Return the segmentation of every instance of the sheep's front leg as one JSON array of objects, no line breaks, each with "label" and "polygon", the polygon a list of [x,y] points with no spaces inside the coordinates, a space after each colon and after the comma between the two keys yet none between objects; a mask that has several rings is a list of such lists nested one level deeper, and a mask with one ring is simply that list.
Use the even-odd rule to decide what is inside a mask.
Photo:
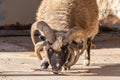
[{"label": "sheep's front leg", "polygon": [[85,54],[84,64],[85,66],[89,66],[90,64],[90,51],[92,42],[92,38],[88,38],[87,41],[87,52]]},{"label": "sheep's front leg", "polygon": [[49,63],[47,55],[47,50],[45,46],[43,49],[44,56],[43,54],[43,59],[40,66],[40,69],[47,69],[49,65]]},{"label": "sheep's front leg", "polygon": [[49,65],[48,60],[47,62],[46,58],[43,58],[42,62],[40,66],[40,69],[47,69]]}]

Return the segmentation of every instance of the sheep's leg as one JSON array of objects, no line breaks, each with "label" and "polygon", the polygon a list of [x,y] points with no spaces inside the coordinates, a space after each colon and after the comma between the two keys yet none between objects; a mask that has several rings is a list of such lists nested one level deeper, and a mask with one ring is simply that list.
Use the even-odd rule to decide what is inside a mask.
[{"label": "sheep's leg", "polygon": [[90,62],[90,52],[92,40],[93,39],[89,38],[87,40],[87,52],[85,54],[84,64],[85,66],[89,66]]},{"label": "sheep's leg", "polygon": [[[48,54],[44,54],[43,59],[40,66],[40,69],[47,69],[49,65],[49,63],[47,55]],[[42,49],[44,50],[44,53],[46,53],[46,49]]]},{"label": "sheep's leg", "polygon": [[40,69],[47,69],[49,65],[49,64],[45,57],[44,57],[40,66]]}]

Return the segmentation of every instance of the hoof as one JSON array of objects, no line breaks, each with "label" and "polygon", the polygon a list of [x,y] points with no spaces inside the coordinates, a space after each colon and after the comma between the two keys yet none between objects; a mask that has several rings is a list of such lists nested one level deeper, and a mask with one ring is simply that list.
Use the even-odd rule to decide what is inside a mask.
[{"label": "hoof", "polygon": [[89,66],[90,64],[90,60],[85,59],[83,63],[84,66]]},{"label": "hoof", "polygon": [[43,62],[41,65],[40,69],[47,69],[49,65],[49,63],[47,62]]}]

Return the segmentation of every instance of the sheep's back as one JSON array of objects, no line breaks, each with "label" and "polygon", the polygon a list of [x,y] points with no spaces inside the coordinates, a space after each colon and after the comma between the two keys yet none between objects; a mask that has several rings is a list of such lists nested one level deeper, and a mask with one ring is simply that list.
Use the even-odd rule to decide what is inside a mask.
[{"label": "sheep's back", "polygon": [[98,31],[98,7],[96,1],[97,0],[76,0],[75,8],[76,7],[78,8],[73,9],[74,20],[75,22],[74,21],[75,25],[77,25],[83,28],[83,30],[84,28],[89,38],[90,37],[96,35]]},{"label": "sheep's back", "polygon": [[70,1],[73,1],[71,0],[43,0],[38,10],[37,15],[37,20],[40,21],[42,20],[43,21],[47,22],[49,26],[53,29],[57,30],[58,31],[68,31],[69,30],[69,26],[73,25],[72,24],[71,17],[71,12],[70,14],[71,10],[70,12],[71,9],[69,9],[70,7],[69,8],[70,4],[69,5]]},{"label": "sheep's back", "polygon": [[[93,32],[95,34],[97,31],[98,27],[97,29],[98,22],[97,24],[98,12],[98,8],[96,2],[96,0],[43,0],[43,1],[38,10],[37,15],[37,20],[42,21],[40,20],[47,22],[49,26],[53,29],[60,31],[67,31],[75,26],[78,26],[84,28],[88,34]],[[96,29],[96,32],[95,31]]]}]

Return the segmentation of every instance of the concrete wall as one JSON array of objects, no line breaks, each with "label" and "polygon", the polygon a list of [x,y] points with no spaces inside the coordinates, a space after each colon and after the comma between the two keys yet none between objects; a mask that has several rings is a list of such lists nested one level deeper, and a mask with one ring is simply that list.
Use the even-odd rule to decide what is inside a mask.
[{"label": "concrete wall", "polygon": [[0,0],[0,25],[4,25],[5,23],[5,1],[4,0]]},{"label": "concrete wall", "polygon": [[7,23],[7,25],[12,24],[16,24],[18,22],[21,24],[26,24],[33,23],[35,20],[35,15],[37,14],[35,14],[37,10],[41,0],[3,0],[5,4],[5,9],[4,7],[5,15],[4,13],[5,17],[4,15],[5,19],[5,24],[4,22],[5,26]]}]

